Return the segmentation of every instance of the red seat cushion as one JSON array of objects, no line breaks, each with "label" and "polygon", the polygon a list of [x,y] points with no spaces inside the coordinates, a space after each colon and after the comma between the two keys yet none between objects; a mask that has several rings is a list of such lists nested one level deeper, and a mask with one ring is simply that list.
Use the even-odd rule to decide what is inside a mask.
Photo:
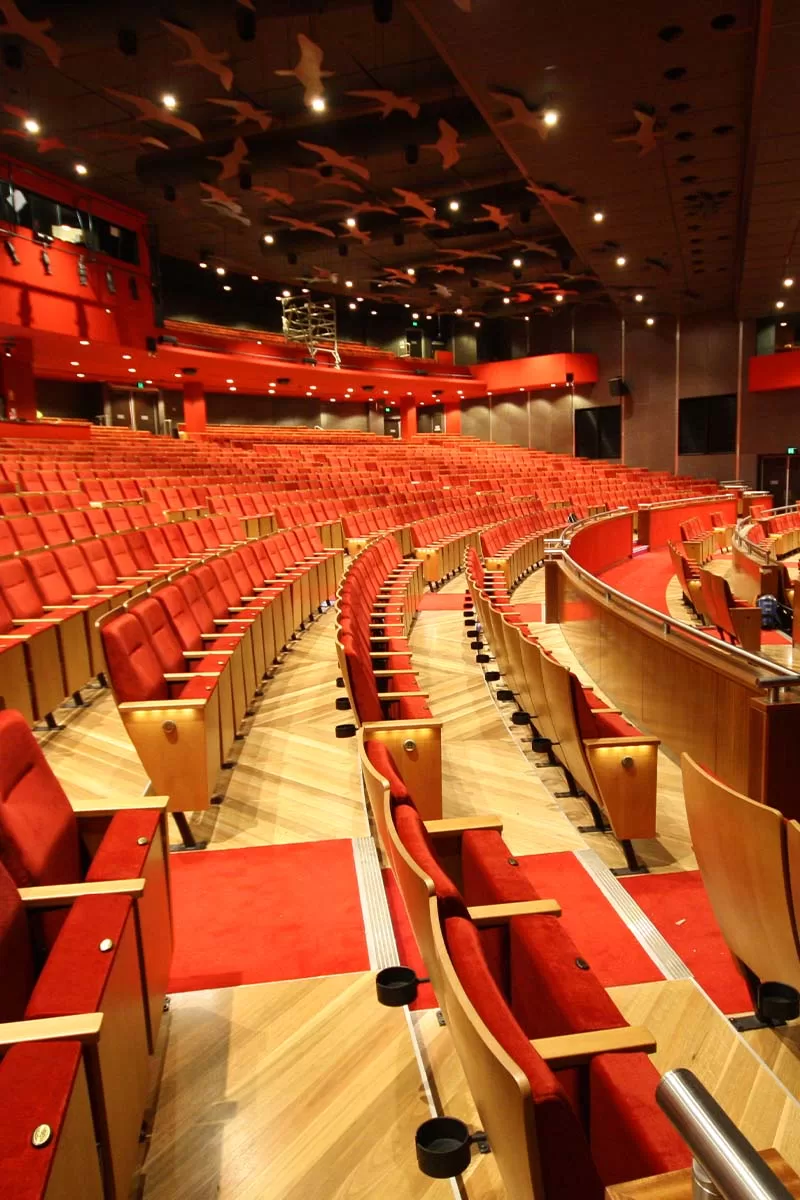
[{"label": "red seat cushion", "polygon": [[0,864],[0,982],[0,1022],[10,1022],[22,1020],[34,982],[34,966],[27,920],[17,888],[7,870]]},{"label": "red seat cushion", "polygon": [[[86,875],[87,882],[138,878],[142,875],[151,846],[158,834],[160,813],[146,810],[134,810],[116,813],[110,822]],[[145,839],[144,844],[140,844],[140,839]]]}]

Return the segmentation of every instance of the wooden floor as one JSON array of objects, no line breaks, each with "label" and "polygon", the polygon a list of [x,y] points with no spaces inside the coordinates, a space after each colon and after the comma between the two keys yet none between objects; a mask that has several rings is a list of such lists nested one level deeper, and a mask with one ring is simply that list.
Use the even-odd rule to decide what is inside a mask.
[{"label": "wooden floor", "polygon": [[[479,1126],[449,1035],[432,1012],[408,1015],[377,1006],[371,972],[175,995],[166,1020],[153,1124],[135,1193],[140,1200],[383,1200],[389,1196],[405,1200],[506,1200],[492,1156],[476,1156],[460,1187],[427,1179],[416,1169],[412,1131],[431,1113],[430,1103]],[[368,833],[353,740],[336,740],[334,620],[327,612],[294,644],[267,684],[226,778],[224,803],[192,819],[193,828],[216,849],[332,838],[361,838]],[[524,728],[510,726],[510,706],[497,703],[468,644],[460,611],[423,611],[412,632],[414,660],[435,715],[443,718],[444,804],[446,815],[491,812],[502,814],[509,849],[520,854],[593,848],[607,862],[617,866],[622,856],[612,838],[576,831],[587,815],[580,800],[555,799],[564,777],[525,747]],[[775,1144],[800,1171],[800,1110],[787,1093],[800,1090],[800,1028],[739,1036],[692,981],[671,981],[612,992],[628,1019],[647,1024],[658,1038],[658,1066],[688,1065],[701,1076],[760,1146]],[[107,693],[97,691],[84,709],[61,710],[63,730],[40,737],[49,760],[72,797],[143,792],[147,782]],[[655,870],[693,867],[677,768],[664,754],[659,764],[658,839],[636,847]],[[535,633],[581,673],[557,627],[535,626]],[[520,601],[542,599],[543,576],[535,574],[516,593]],[[446,590],[463,591],[459,578]]]}]

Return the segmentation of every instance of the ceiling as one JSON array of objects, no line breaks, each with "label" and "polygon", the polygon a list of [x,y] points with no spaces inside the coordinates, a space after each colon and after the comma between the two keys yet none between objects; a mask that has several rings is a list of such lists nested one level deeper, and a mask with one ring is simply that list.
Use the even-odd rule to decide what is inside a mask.
[{"label": "ceiling", "polygon": [[[624,0],[609,4],[578,0],[553,11],[521,0],[395,0],[390,23],[377,23],[372,4],[340,0],[195,0],[191,3],[0,2],[1,24],[0,147],[58,173],[72,174],[76,160],[88,166],[87,185],[151,214],[161,252],[262,279],[271,298],[275,281],[433,311],[545,317],[559,305],[612,303],[632,315],[720,310],[748,317],[773,312],[783,276],[792,268],[800,197],[800,14],[788,0],[673,0],[670,7]],[[292,74],[305,38],[307,59],[321,49],[324,77],[305,86]],[[392,92],[405,106],[384,117],[375,99],[350,94],[366,90]],[[320,155],[301,141],[332,150],[350,160],[319,175]],[[451,165],[434,143],[451,129],[459,134]],[[20,136],[25,113],[39,120],[42,134]],[[560,114],[556,128],[543,129],[540,116],[549,106]],[[308,106],[321,84],[327,108],[322,113]],[[160,103],[165,92],[178,98],[173,114]],[[141,121],[135,98],[151,104]]]}]

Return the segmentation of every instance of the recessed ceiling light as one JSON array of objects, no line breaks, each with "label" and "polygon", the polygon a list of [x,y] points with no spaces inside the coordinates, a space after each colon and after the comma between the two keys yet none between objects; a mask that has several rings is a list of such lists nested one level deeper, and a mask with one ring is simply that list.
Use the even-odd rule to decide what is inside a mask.
[{"label": "recessed ceiling light", "polygon": [[627,258],[623,254],[616,257],[616,264],[619,268],[625,266],[627,262]]},{"label": "recessed ceiling light", "polygon": [[543,111],[543,121],[546,126],[551,128],[557,125],[560,118],[560,113],[556,110],[551,108]]},{"label": "recessed ceiling light", "polygon": [[795,281],[793,277],[789,276],[785,276],[782,282],[784,288],[791,288],[794,284]]},{"label": "recessed ceiling light", "polygon": [[526,322],[530,321],[530,317],[529,315],[525,315],[524,319]]},{"label": "recessed ceiling light", "polygon": [[555,300],[559,303],[563,302],[564,298],[564,297],[563,293],[557,293],[555,296]]},{"label": "recessed ceiling light", "polygon": [[426,320],[432,320],[432,316],[431,314],[427,314],[426,316]]},{"label": "recessed ceiling light", "polygon": [[152,385],[153,381],[152,379],[148,379],[143,382],[148,385]]},{"label": "recessed ceiling light", "polygon": [[207,269],[208,265],[206,261],[200,261],[198,265],[202,269]]},{"label": "recessed ceiling light", "polygon": [[357,302],[359,303],[363,302],[363,297],[361,296],[357,296],[359,297],[356,297]]},{"label": "recessed ceiling light", "polygon": [[352,393],[354,390],[355,389],[351,386],[346,389],[346,390],[348,393]]},{"label": "recessed ceiling light", "polygon": [[555,388],[557,386],[555,383],[551,383],[550,386],[551,388]]},{"label": "recessed ceiling light", "polygon": [[459,316],[463,315],[463,309],[459,307],[455,311],[455,315]]},{"label": "recessed ceiling light", "polygon": [[784,308],[786,303],[782,300],[778,300],[775,304],[776,309],[780,310]]},{"label": "recessed ceiling light", "polygon": [[377,315],[377,310],[371,310],[370,313],[371,316]]},{"label": "recessed ceiling light", "polygon": [[511,303],[510,297],[506,296],[504,297],[503,298],[503,304],[507,305]]},{"label": "recessed ceiling light", "polygon": [[85,378],[85,373],[79,372],[77,372],[76,375],[79,378]]},{"label": "recessed ceiling light", "polygon": [[642,303],[644,299],[644,295],[641,293],[637,293],[633,296],[636,303]]},{"label": "recessed ceiling light", "polygon": [[109,315],[110,315],[112,311],[111,308],[106,307],[105,309],[105,313]]},{"label": "recessed ceiling light", "polygon": [[289,290],[285,288],[282,292],[282,297],[285,298],[290,298],[291,294]]},{"label": "recessed ceiling light", "polygon": [[129,354],[123,354],[122,357],[123,360],[130,360],[132,356]]},{"label": "recessed ceiling light", "polygon": [[273,234],[268,233],[263,236],[264,243],[270,245],[274,244],[274,239],[275,241]]},{"label": "recessed ceiling light", "polygon": [[592,218],[595,223],[601,223],[605,220],[605,215],[603,211],[599,210],[595,210],[593,213]]},{"label": "recessed ceiling light", "polygon": [[77,361],[71,361],[70,364],[71,366],[76,367],[80,365],[81,364]]},{"label": "recessed ceiling light", "polygon": [[[782,321],[778,324],[780,324],[780,327],[785,327],[787,326],[787,322],[786,321]],[[76,364],[71,364],[74,365],[78,365]]]},{"label": "recessed ceiling light", "polygon": [[218,276],[224,276],[226,273],[226,268],[223,266],[217,266],[216,271]]},{"label": "recessed ceiling light", "polygon": [[323,96],[315,96],[311,101],[310,107],[316,112],[322,112],[326,111],[327,105]]},{"label": "recessed ceiling light", "polygon": [[127,369],[129,373],[136,373],[136,369],[131,367],[130,367]]},{"label": "recessed ceiling light", "polygon": [[326,309],[330,309],[330,307],[331,307],[329,303],[325,302],[323,305],[323,308]]},{"label": "recessed ceiling light", "polygon": [[262,341],[261,340],[257,340],[256,343],[258,345],[262,345]]},{"label": "recessed ceiling light", "polygon": [[480,328],[481,324],[481,322],[477,320],[474,323],[474,327],[476,328]]},{"label": "recessed ceiling light", "polygon": [[229,386],[229,391],[234,392],[237,390],[236,386],[231,386],[230,388]]},{"label": "recessed ceiling light", "polygon": [[80,339],[79,344],[85,346],[86,346],[90,345],[90,341],[87,339]]},{"label": "recessed ceiling light", "polygon": [[227,285],[223,285],[223,289],[225,292],[229,292],[232,290],[231,285],[225,284]]},{"label": "recessed ceiling light", "polygon": [[350,310],[356,310],[357,306],[355,302],[350,302],[349,307]]},{"label": "recessed ceiling light", "polygon": [[23,124],[26,131],[31,134],[39,134],[41,131],[41,127],[39,123],[35,118],[30,117],[25,119]]},{"label": "recessed ceiling light", "polygon": [[301,289],[303,295],[304,294],[309,294],[309,289],[304,287],[304,288]]},{"label": "recessed ceiling light", "polygon": [[181,373],[179,372],[175,372],[174,374],[174,378],[181,378]]},{"label": "recessed ceiling light", "polygon": [[356,228],[357,222],[355,218],[351,216],[346,219],[346,225],[350,228]]},{"label": "recessed ceiling light", "polygon": [[81,176],[86,176],[88,173],[88,169],[86,165],[80,162],[74,164],[74,169],[77,174]]},{"label": "recessed ceiling light", "polygon": [[413,277],[414,276],[416,272],[414,267],[408,267],[407,269],[407,273],[408,275]]},{"label": "recessed ceiling light", "polygon": [[517,257],[512,260],[512,266],[516,269],[520,269],[523,265],[523,260],[519,257]]},{"label": "recessed ceiling light", "polygon": [[450,211],[456,212],[460,210],[460,201],[454,198],[450,200],[448,206]]},{"label": "recessed ceiling light", "polygon": [[227,378],[226,381],[227,384],[232,384],[234,383],[234,379],[232,378]]},{"label": "recessed ceiling light", "polygon": [[412,319],[416,320],[419,319],[419,313],[417,312],[412,312]]},{"label": "recessed ceiling light", "polygon": [[652,317],[647,317],[646,322],[647,326],[653,326],[655,323],[655,319]]},{"label": "recessed ceiling light", "polygon": [[256,273],[251,275],[251,280],[256,282],[259,281],[259,277]]},{"label": "recessed ceiling light", "polygon": [[317,390],[317,386],[315,385],[309,385],[309,390],[312,391]]},{"label": "recessed ceiling light", "polygon": [[345,285],[348,289],[353,287],[353,281],[351,280],[345,280]]},{"label": "recessed ceiling light", "polygon": [[169,109],[175,109],[177,106],[177,99],[175,95],[170,93],[162,94],[161,101],[164,106]]}]

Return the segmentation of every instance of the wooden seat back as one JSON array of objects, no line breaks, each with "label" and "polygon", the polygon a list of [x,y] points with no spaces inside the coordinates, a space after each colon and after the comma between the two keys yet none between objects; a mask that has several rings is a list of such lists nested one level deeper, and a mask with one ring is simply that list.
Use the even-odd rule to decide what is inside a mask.
[{"label": "wooden seat back", "polygon": [[794,913],[791,902],[789,869],[787,865],[787,824],[780,812],[733,791],[684,753],[682,760],[684,795],[693,847],[711,905],[729,948],[759,979],[783,982],[800,989],[800,956],[795,923],[800,897],[800,831],[796,827],[791,834],[795,874]]},{"label": "wooden seat back", "polygon": [[540,656],[542,676],[550,713],[559,745],[558,756],[581,788],[594,799],[598,800],[596,785],[586,758],[573,701],[569,669],[542,652]]}]

